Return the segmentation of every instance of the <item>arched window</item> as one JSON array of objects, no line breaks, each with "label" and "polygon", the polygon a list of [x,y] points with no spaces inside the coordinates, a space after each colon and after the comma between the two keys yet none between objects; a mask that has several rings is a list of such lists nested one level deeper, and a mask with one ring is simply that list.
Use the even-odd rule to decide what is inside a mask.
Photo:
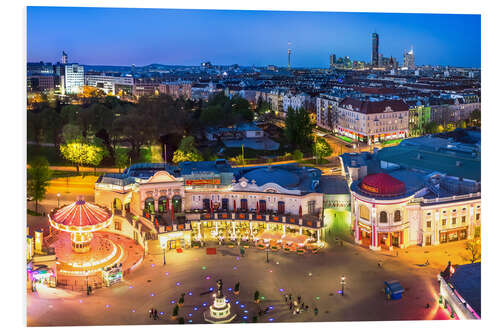
[{"label": "arched window", "polygon": [[365,220],[369,220],[370,218],[370,214],[369,210],[366,206],[362,205],[360,207],[360,217]]},{"label": "arched window", "polygon": [[401,212],[400,210],[396,210],[394,213],[394,222],[400,222],[401,220]]},{"label": "arched window", "polygon": [[387,217],[387,213],[384,211],[383,210],[380,214],[380,217],[379,222],[382,223],[387,223],[388,219]]}]

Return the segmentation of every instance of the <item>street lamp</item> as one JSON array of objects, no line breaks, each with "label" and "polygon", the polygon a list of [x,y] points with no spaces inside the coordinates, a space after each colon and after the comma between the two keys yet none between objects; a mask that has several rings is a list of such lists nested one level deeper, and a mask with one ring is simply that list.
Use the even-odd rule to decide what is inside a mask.
[{"label": "street lamp", "polygon": [[341,279],[341,295],[344,296],[345,280],[345,276],[342,276]]},{"label": "street lamp", "polygon": [[266,262],[269,263],[269,259],[268,255],[269,251],[269,244],[267,244],[266,249]]},{"label": "street lamp", "polygon": [[57,206],[59,209],[60,205],[60,193],[58,193],[56,194],[57,198],[57,204],[58,202]]},{"label": "street lamp", "polygon": [[163,253],[164,265],[166,265],[166,247],[167,243],[166,245],[167,240],[166,237],[160,237],[160,243],[163,250]]}]

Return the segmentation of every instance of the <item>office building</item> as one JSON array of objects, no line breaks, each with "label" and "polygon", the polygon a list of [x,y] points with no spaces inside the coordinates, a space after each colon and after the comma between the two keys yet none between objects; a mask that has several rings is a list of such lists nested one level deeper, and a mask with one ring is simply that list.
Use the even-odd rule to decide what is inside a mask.
[{"label": "office building", "polygon": [[372,36],[372,65],[373,67],[377,67],[379,63],[379,36],[377,33],[373,33]]},{"label": "office building", "polygon": [[82,92],[85,83],[84,70],[84,66],[76,64],[68,64],[64,66],[64,85],[63,94],[76,94]]}]

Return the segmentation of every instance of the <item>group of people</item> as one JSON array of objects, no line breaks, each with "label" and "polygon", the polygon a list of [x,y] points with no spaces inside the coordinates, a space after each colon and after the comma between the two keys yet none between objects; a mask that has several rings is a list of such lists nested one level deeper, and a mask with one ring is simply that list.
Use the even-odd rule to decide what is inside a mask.
[{"label": "group of people", "polygon": [[[289,307],[289,309],[292,313],[294,315],[304,312],[309,310],[309,306],[305,304],[302,300],[301,296],[298,296],[296,300],[292,295],[293,294],[288,294],[288,293],[284,295],[285,301]],[[315,315],[319,314],[318,313],[318,309],[316,307],[314,310]]]},{"label": "group of people", "polygon": [[159,320],[159,318],[157,309],[153,308],[152,307],[149,311],[149,318],[153,318],[155,320]]}]

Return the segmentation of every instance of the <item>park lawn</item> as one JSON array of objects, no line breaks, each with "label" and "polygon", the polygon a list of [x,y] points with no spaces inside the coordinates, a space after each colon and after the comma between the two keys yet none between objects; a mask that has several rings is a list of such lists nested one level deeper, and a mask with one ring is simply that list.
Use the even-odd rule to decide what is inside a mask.
[{"label": "park lawn", "polygon": [[350,211],[337,211],[333,209],[325,209],[324,213],[325,223],[328,226],[326,230],[326,237],[325,237],[328,242],[333,241],[337,238],[347,241],[352,242],[351,223]]},{"label": "park lawn", "polygon": [[353,140],[351,138],[341,135],[337,135],[335,136],[342,140],[349,143],[353,143]]},{"label": "park lawn", "polygon": [[391,140],[385,141],[381,144],[385,146],[386,145],[394,145],[392,144],[396,145],[400,143],[403,139],[395,139]]}]

